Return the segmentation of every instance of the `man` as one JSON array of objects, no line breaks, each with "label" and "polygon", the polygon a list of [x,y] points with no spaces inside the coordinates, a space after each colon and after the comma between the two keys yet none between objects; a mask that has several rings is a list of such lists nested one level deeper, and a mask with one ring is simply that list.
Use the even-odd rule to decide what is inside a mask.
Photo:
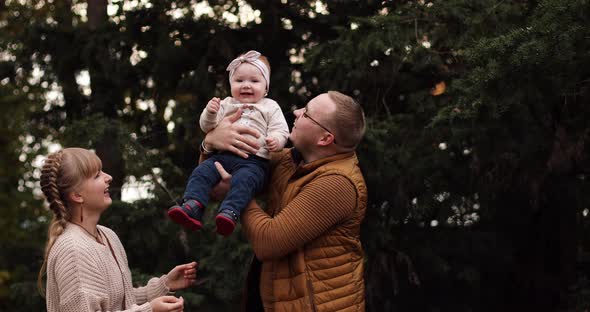
[{"label": "man", "polygon": [[[272,173],[269,185],[269,200],[267,209],[263,210],[256,201],[252,201],[242,215],[243,230],[251,243],[256,256],[249,273],[244,301],[244,310],[249,311],[263,310],[268,311],[364,311],[364,281],[363,252],[360,241],[360,226],[365,214],[367,199],[367,189],[354,150],[362,138],[365,128],[365,119],[361,106],[350,97],[338,92],[331,91],[313,98],[305,107],[294,111],[296,118],[290,136],[294,148],[284,150],[273,155],[271,162]],[[227,121],[224,125],[209,133],[203,142],[203,148],[232,151],[255,152],[255,143],[240,135],[249,131]],[[227,181],[228,175],[218,165],[221,174]]]}]

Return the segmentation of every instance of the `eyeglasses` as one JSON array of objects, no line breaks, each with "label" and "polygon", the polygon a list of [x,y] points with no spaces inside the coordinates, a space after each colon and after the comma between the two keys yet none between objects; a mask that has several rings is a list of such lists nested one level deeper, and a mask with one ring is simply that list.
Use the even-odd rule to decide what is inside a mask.
[{"label": "eyeglasses", "polygon": [[304,107],[302,115],[306,118],[307,118],[326,131],[331,134],[334,138],[333,142],[336,144],[336,141],[335,136],[332,131],[327,128],[311,117],[307,114],[307,107],[308,106]]}]

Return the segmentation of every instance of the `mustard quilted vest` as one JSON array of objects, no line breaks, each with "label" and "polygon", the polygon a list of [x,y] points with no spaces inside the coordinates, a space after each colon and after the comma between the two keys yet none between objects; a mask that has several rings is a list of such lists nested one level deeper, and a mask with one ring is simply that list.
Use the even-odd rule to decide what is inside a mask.
[{"label": "mustard quilted vest", "polygon": [[[350,180],[356,189],[356,210],[347,218],[301,248],[282,258],[263,262],[254,259],[248,278],[248,283],[243,308],[248,311],[252,311],[252,299],[259,296],[265,311],[365,311],[365,302],[364,267],[363,262],[364,254],[360,240],[360,226],[365,214],[367,203],[367,191],[364,179],[358,165],[358,160],[354,152],[336,155],[302,166],[296,166],[293,161],[293,153],[289,150],[284,150],[273,169],[270,185],[270,198],[267,212],[272,216],[276,214],[292,200],[306,184],[317,178],[328,175],[340,175]],[[259,289],[253,289],[259,283]]]}]

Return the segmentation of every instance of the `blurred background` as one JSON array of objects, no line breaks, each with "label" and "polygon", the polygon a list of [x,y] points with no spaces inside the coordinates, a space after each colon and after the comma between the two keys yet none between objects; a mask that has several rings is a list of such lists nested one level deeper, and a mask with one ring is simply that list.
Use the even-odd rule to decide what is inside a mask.
[{"label": "blurred background", "polygon": [[239,54],[254,48],[269,57],[272,68],[269,97],[279,102],[291,126],[294,110],[325,90],[340,90],[361,102],[368,119],[368,131],[358,151],[369,192],[369,206],[361,234],[366,254],[367,311],[586,311],[590,305],[590,0],[495,1],[487,0],[351,1],[241,0],[237,1],[157,0],[5,0],[0,2],[0,311],[42,311],[46,306],[35,285],[42,258],[50,214],[40,195],[38,170],[44,155],[62,147],[79,146],[95,150],[114,179],[111,188],[115,202],[100,222],[116,231],[124,244],[136,283],[169,271],[176,263],[198,260],[200,285],[179,293],[188,301],[185,311],[238,311],[245,274],[253,253],[239,230],[226,240],[215,234],[211,213],[207,217],[204,231],[188,234],[165,218],[165,210],[182,195],[186,180],[199,156],[198,147],[203,136],[198,127],[198,116],[212,96],[229,96],[226,65]]}]

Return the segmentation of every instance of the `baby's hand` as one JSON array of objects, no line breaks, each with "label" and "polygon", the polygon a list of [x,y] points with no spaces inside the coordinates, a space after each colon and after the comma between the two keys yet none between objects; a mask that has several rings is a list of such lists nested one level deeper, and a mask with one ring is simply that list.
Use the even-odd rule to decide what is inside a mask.
[{"label": "baby's hand", "polygon": [[276,138],[268,136],[265,140],[266,141],[267,149],[272,152],[276,152],[281,150],[282,148],[283,147],[279,146],[278,141]]},{"label": "baby's hand", "polygon": [[220,108],[220,99],[216,97],[213,97],[208,103],[206,107],[207,112],[211,114],[217,114]]}]

